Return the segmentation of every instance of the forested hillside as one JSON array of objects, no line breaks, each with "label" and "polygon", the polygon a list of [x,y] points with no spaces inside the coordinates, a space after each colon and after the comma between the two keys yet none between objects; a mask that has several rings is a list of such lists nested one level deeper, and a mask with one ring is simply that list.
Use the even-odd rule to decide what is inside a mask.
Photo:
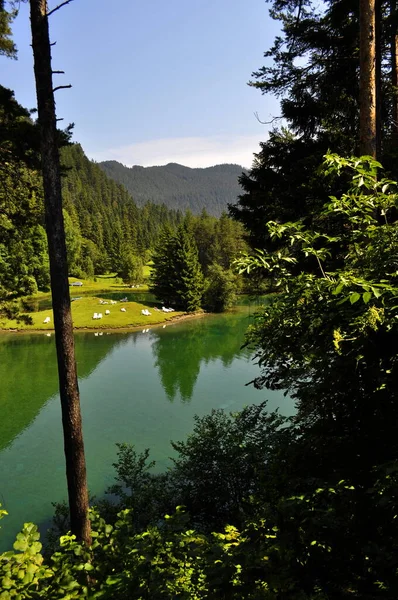
[{"label": "forested hillside", "polygon": [[224,164],[206,168],[191,168],[174,163],[170,163],[164,166],[143,167],[139,166],[127,167],[116,161],[105,161],[98,164],[108,176],[125,186],[140,207],[148,200],[157,204],[165,203],[169,208],[184,210],[190,209],[194,214],[199,214],[204,208],[210,215],[219,216],[227,209],[227,204],[235,202],[241,190],[237,181],[243,170],[241,166],[232,164]]},{"label": "forested hillside", "polygon": [[156,242],[160,232],[166,223],[177,226],[183,214],[168,209],[165,205],[157,205],[148,201],[139,209],[125,187],[112,180],[94,163],[86,157],[80,145],[74,144],[62,148],[62,163],[64,167],[63,190],[64,207],[70,218],[66,219],[70,269],[79,271],[79,267],[87,274],[99,273],[109,270],[121,272],[127,256],[133,254],[144,259],[146,253]]},{"label": "forested hillside", "polygon": [[[146,258],[147,252],[156,242],[165,224],[177,226],[183,215],[162,205],[147,203],[139,209],[125,188],[107,177],[101,169],[87,158],[79,144],[68,144],[68,131],[62,134],[61,158],[63,167],[63,190],[64,214],[70,274],[78,277],[111,271],[121,273],[134,263],[141,264]],[[2,183],[0,190],[0,294],[3,299],[44,289],[49,286],[49,266],[44,221],[43,188],[39,172],[40,164],[37,127],[27,111],[15,99],[12,91],[0,86],[0,172]]]}]

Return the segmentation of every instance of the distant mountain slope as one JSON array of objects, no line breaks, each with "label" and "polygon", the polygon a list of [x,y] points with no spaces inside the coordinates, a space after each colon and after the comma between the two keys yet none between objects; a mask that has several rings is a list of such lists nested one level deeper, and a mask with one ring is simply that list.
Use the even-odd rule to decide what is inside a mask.
[{"label": "distant mountain slope", "polygon": [[145,167],[139,166],[127,167],[116,161],[105,161],[98,164],[109,177],[124,185],[133,197],[138,206],[142,206],[148,200],[155,203],[163,203],[170,208],[184,210],[190,209],[194,214],[199,214],[204,207],[209,214],[216,216],[227,210],[228,203],[235,203],[241,191],[237,178],[242,174],[243,169],[240,165],[226,164],[205,168],[190,168],[174,163],[170,163],[164,166]]}]

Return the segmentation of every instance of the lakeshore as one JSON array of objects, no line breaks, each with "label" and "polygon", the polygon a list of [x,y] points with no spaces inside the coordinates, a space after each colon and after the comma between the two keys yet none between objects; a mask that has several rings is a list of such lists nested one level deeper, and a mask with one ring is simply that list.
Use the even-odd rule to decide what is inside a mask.
[{"label": "lakeshore", "polygon": [[[96,332],[98,331],[106,333],[128,333],[142,330],[143,326],[149,324],[151,330],[152,329],[174,325],[183,321],[203,318],[214,313],[208,313],[201,311],[191,313],[176,313],[161,321],[151,323],[147,320],[140,323],[128,325],[112,325],[110,328],[108,325],[102,326],[103,325],[89,326],[73,327],[74,332]],[[14,328],[8,328],[0,327],[0,336],[6,334],[14,333],[19,335],[39,333],[45,333],[52,334],[56,332],[53,327],[37,329],[26,326],[28,327]]]},{"label": "lakeshore", "polygon": [[[138,286],[132,286],[120,283],[114,275],[98,277],[94,280],[79,280],[73,277],[69,278],[71,298],[71,305],[74,331],[133,331],[148,327],[162,326],[183,319],[201,316],[204,312],[188,313],[181,311],[163,312],[161,303],[148,291],[148,287],[145,283]],[[3,318],[0,322],[0,333],[50,333],[54,332],[54,324],[51,293],[39,293],[22,300],[20,313],[28,318],[21,320]],[[94,318],[100,311],[103,318]],[[79,297],[72,296],[74,291],[78,291]],[[75,283],[79,281],[83,284],[77,288]]]}]

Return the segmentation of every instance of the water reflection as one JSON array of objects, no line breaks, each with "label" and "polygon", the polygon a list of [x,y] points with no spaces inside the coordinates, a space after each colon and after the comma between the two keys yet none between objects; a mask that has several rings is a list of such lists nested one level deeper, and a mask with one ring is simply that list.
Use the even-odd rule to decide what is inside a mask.
[{"label": "water reflection", "polygon": [[[185,322],[183,327],[169,326],[165,329],[159,328],[153,329],[148,333],[132,333],[104,334],[97,338],[93,332],[75,334],[75,342],[79,379],[83,380],[89,377],[110,352],[125,346],[150,347],[154,366],[158,369],[160,381],[168,401],[174,401],[177,396],[185,403],[191,400],[202,365],[219,359],[226,369],[237,356],[249,356],[248,350],[240,350],[249,320],[240,315],[228,314]],[[58,393],[58,378],[54,336],[46,334],[7,334],[0,337],[0,378],[2,385],[0,408],[2,417],[0,427],[0,450],[6,447],[24,430],[31,424],[48,400]],[[126,365],[126,379],[131,369]]]},{"label": "water reflection", "polygon": [[[0,379],[2,387],[0,405],[1,414],[0,435],[0,450],[6,447],[24,430],[30,425],[47,401],[58,392],[58,377],[54,335],[42,334],[6,334],[0,336]],[[87,378],[121,338],[113,336],[107,336],[98,344],[92,344],[92,334],[84,333],[75,336],[76,356],[78,367],[79,379]]]},{"label": "water reflection", "polygon": [[155,366],[158,367],[161,382],[168,399],[172,402],[178,394],[183,402],[189,402],[193,396],[195,384],[199,375],[202,363],[207,364],[212,361],[219,359],[225,368],[231,365],[234,358],[242,355],[249,356],[248,350],[242,350],[241,347],[244,340],[244,334],[249,322],[240,315],[228,314],[187,322],[183,331],[171,328],[167,331],[156,336],[152,349],[155,360]]},{"label": "water reflection", "polygon": [[[264,392],[244,385],[258,374],[248,351],[240,349],[248,322],[247,313],[243,314],[221,315],[152,329],[148,332],[113,333],[95,337],[94,332],[78,333],[75,338],[81,397],[89,490],[99,497],[114,479],[112,464],[116,457],[115,442],[133,443],[139,452],[148,447],[159,471],[166,469],[173,453],[169,440],[183,440],[192,431],[194,416],[207,414],[215,407],[237,412],[244,404],[259,403],[268,397],[270,411],[280,405],[282,412],[292,413],[292,404],[279,392]],[[65,469],[54,339],[42,335],[15,335],[0,336],[0,375],[2,383],[0,433],[0,501],[10,514],[2,523],[0,547],[7,548],[24,521],[44,522],[52,513],[51,503],[66,499]]]}]

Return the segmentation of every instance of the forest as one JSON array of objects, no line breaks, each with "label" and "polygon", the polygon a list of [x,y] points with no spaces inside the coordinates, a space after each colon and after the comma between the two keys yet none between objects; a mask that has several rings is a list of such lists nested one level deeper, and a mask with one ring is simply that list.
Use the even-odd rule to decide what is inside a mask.
[{"label": "forest", "polygon": [[139,166],[127,167],[116,161],[104,161],[97,164],[110,177],[119,183],[123,184],[133,197],[139,206],[148,201],[165,205],[176,210],[190,210],[195,214],[199,214],[204,209],[210,214],[218,217],[227,210],[227,205],[235,201],[240,191],[238,179],[243,170],[241,166],[229,164],[218,165],[202,169],[189,168],[179,164],[171,163],[165,166],[143,167]]},{"label": "forest", "polygon": [[[80,145],[69,141],[69,132],[61,132],[62,197],[69,275],[79,278],[92,277],[99,274],[115,273],[125,282],[142,282],[142,269],[165,238],[170,238],[179,227],[186,237],[192,236],[193,253],[199,266],[201,292],[194,308],[219,304],[218,299],[210,300],[208,291],[202,302],[202,293],[215,285],[210,276],[209,268],[217,265],[220,277],[226,279],[225,289],[230,279],[236,287],[240,278],[231,272],[232,260],[246,247],[242,225],[228,217],[225,212],[220,218],[210,216],[204,208],[198,216],[148,201],[139,208],[124,186],[109,178],[97,165],[86,157]],[[0,272],[1,277],[0,306],[5,314],[15,313],[18,305],[17,298],[48,289],[50,283],[48,250],[45,232],[43,191],[38,170],[40,162],[38,130],[28,111],[18,104],[12,91],[0,86],[0,112],[1,118],[3,186],[1,192],[2,219],[0,223],[1,239],[1,253]],[[233,301],[232,289],[225,299],[225,307]],[[170,298],[166,293],[165,298],[179,306],[179,296]],[[167,264],[168,273],[174,272],[175,266]],[[28,134],[31,146],[25,147]]]},{"label": "forest", "polygon": [[[68,145],[68,131],[58,132],[57,146],[62,146],[65,235],[81,241],[75,255],[76,269],[93,272],[117,267],[120,243],[127,244],[135,257],[151,250],[154,265],[152,287],[188,311],[197,309],[211,286],[207,301],[211,309],[222,308],[228,278],[241,276],[274,292],[249,329],[246,340],[259,370],[251,384],[260,389],[282,390],[296,402],[296,416],[289,418],[267,411],[266,402],[231,414],[219,409],[195,420],[194,432],[185,440],[172,443],[177,455],[167,473],[155,473],[149,450],[139,454],[134,447],[120,443],[110,496],[94,503],[87,518],[88,496],[83,484],[79,498],[57,507],[50,544],[43,550],[36,525],[26,522],[11,551],[0,555],[1,598],[236,599],[270,600],[395,599],[398,594],[397,466],[398,380],[398,249],[396,161],[398,124],[397,8],[394,2],[328,0],[324,3],[272,0],[269,14],[280,24],[281,32],[264,56],[267,63],[252,74],[251,86],[280,98],[282,126],[274,128],[255,154],[252,169],[238,178],[243,191],[229,207],[229,217],[185,214],[149,203],[140,209],[121,186],[110,181],[98,167],[86,160],[80,146]],[[33,120],[4,89],[0,153],[2,187],[0,228],[9,236],[1,246],[1,276],[4,307],[9,293],[26,293],[27,285],[42,285],[46,269],[44,228],[40,222],[42,190],[38,162],[39,145]],[[11,15],[0,1],[1,50],[7,55],[12,53]],[[37,265],[23,259],[26,242],[32,246]],[[180,275],[177,288],[166,278],[170,265]],[[99,205],[95,188],[103,190],[103,202]]]}]

